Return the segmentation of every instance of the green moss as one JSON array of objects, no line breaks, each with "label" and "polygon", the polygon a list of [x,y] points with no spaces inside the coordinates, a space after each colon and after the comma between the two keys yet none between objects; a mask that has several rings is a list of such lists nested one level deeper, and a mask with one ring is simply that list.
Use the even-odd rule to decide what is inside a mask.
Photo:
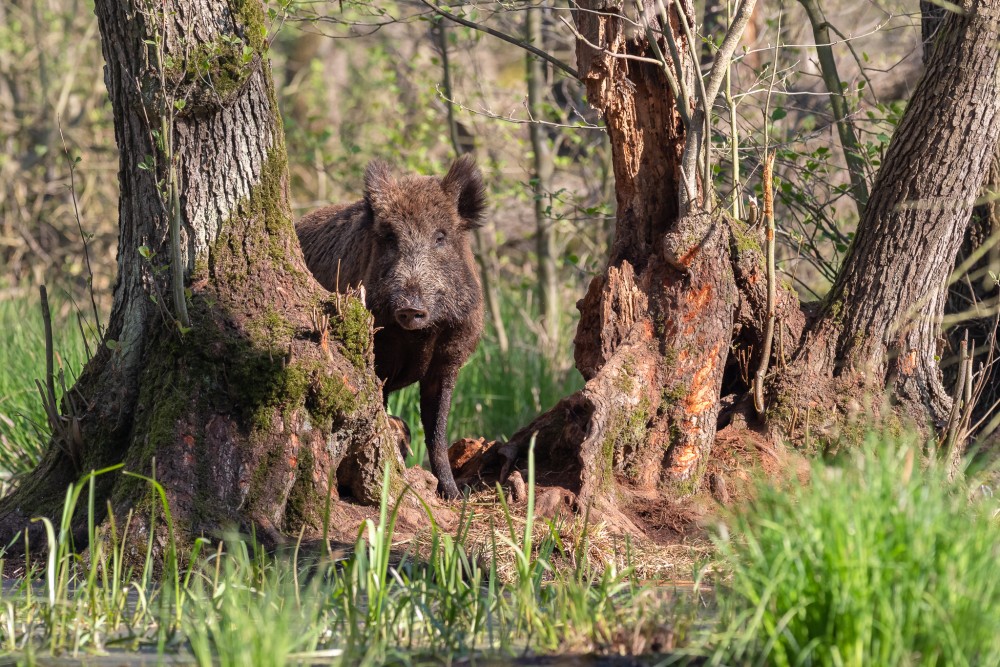
[{"label": "green moss", "polygon": [[334,339],[340,343],[344,356],[350,360],[354,366],[363,370],[367,364],[372,345],[372,332],[371,315],[359,299],[340,297],[339,314],[331,318],[330,325],[330,332]]},{"label": "green moss", "polygon": [[731,230],[738,253],[751,252],[764,253],[760,241],[751,230],[743,221],[736,219],[731,219]]},{"label": "green moss", "polygon": [[670,387],[665,387],[661,392],[661,402],[664,410],[668,409],[682,400],[687,396],[687,391],[683,385],[678,382]]},{"label": "green moss", "polygon": [[647,435],[650,418],[650,408],[649,401],[643,398],[635,409],[622,409],[614,416],[602,442],[601,451],[602,484],[609,487],[613,485],[614,475],[615,453],[620,451],[623,456],[633,454],[641,449],[647,440]]},{"label": "green moss", "polygon": [[179,95],[177,99],[203,100],[207,103],[224,105],[231,99],[234,93],[240,90],[253,71],[251,47],[238,37],[224,34],[212,41],[199,43],[181,58],[168,58],[163,66],[164,76],[174,91],[192,90],[199,92]]},{"label": "green moss", "polygon": [[842,324],[843,316],[843,303],[839,300],[831,302],[828,308],[831,321],[838,326]]},{"label": "green moss", "polygon": [[671,420],[669,427],[669,432],[670,438],[669,442],[664,445],[664,450],[669,450],[671,446],[678,444],[683,440],[683,432],[679,424],[675,420]]},{"label": "green moss", "polygon": [[311,451],[307,448],[303,448],[298,461],[295,481],[286,501],[285,516],[289,528],[293,530],[301,527],[308,522],[309,509],[317,496],[317,490],[313,480],[312,473],[314,465],[314,461]]},{"label": "green moss", "polygon": [[310,389],[306,401],[306,407],[316,426],[324,430],[332,430],[334,422],[353,412],[357,407],[357,397],[355,393],[341,378],[317,373],[310,385]]},{"label": "green moss", "polygon": [[257,54],[263,55],[268,48],[266,18],[263,8],[263,4],[254,0],[230,0],[230,10],[235,18],[238,25],[238,29],[242,30],[243,38]]},{"label": "green moss", "polygon": [[269,350],[283,351],[290,342],[295,332],[295,327],[283,316],[270,306],[261,317],[251,323],[249,327],[249,332],[254,342]]},{"label": "green moss", "polygon": [[665,346],[662,352],[664,370],[668,372],[675,368],[678,360],[679,354],[677,349],[674,346],[671,345]]},{"label": "green moss", "polygon": [[308,280],[307,276],[290,263],[288,250],[298,243],[291,217],[284,203],[284,189],[287,176],[287,159],[283,145],[278,145],[270,150],[257,184],[248,197],[238,204],[233,215],[222,224],[220,234],[210,249],[208,264],[211,275],[222,278],[235,288],[243,290],[248,294],[258,294],[263,300],[270,299],[265,285],[255,278],[256,269],[268,265],[275,267],[305,286]]},{"label": "green moss", "polygon": [[291,411],[303,404],[311,381],[311,368],[301,363],[287,364],[283,356],[273,354],[270,349],[263,349],[244,340],[229,340],[225,371],[228,381],[228,392],[235,409],[247,417],[254,430],[267,431],[271,429],[274,415],[280,412],[288,420]]},{"label": "green moss", "polygon": [[767,403],[765,412],[766,422],[779,425],[786,432],[789,430],[791,423],[795,405],[790,396],[783,392],[779,392]]},{"label": "green moss", "polygon": [[635,376],[637,372],[636,361],[632,355],[626,355],[623,360],[619,374],[615,382],[615,387],[625,394],[631,395],[635,389]]}]

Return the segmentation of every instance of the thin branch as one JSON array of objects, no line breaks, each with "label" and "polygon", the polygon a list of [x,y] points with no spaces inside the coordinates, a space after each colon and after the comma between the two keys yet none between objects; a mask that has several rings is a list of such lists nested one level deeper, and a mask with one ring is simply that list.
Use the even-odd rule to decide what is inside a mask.
[{"label": "thin branch", "polygon": [[[446,102],[451,104],[460,111],[484,117],[490,119],[518,125],[535,124],[543,126],[576,130],[596,130],[600,132],[606,132],[605,126],[590,123],[585,120],[580,124],[564,123],[555,122],[531,117],[525,118],[518,118],[511,115],[501,115],[488,109],[474,109],[465,105],[456,99],[447,97],[439,84],[436,89],[440,98]],[[574,114],[582,118],[578,111],[573,110]]]},{"label": "thin branch", "polygon": [[490,35],[523,49],[548,62],[577,80],[581,80],[579,73],[569,65],[540,49],[512,36],[483,25],[467,20],[438,7],[427,0],[421,0],[422,3],[438,14],[456,23]]},{"label": "thin branch", "polygon": [[735,51],[752,16],[756,0],[742,0],[733,18],[732,22],[714,59],[705,88],[707,92],[706,103],[706,109],[711,108],[718,94],[732,56]]},{"label": "thin branch", "polygon": [[64,153],[69,160],[70,186],[70,192],[73,204],[75,217],[83,246],[87,278],[88,290],[93,311],[98,338],[104,334],[94,292],[94,276],[91,264],[88,238],[82,227],[82,221],[76,192],[75,177],[76,159],[71,156],[67,146],[60,118],[57,116],[58,129]]},{"label": "thin branch", "polygon": [[843,92],[835,58],[831,46],[819,46],[830,42],[829,26],[816,0],[798,0],[806,12],[812,26],[822,77],[829,93],[830,103],[838,131],[859,215],[863,215],[869,196],[865,173],[865,163],[862,157],[863,151],[858,141]]},{"label": "thin branch", "polygon": [[767,308],[765,332],[761,357],[753,386],[753,398],[755,409],[759,415],[763,415],[765,407],[763,395],[763,387],[770,360],[776,314],[775,238],[775,230],[773,196],[773,167],[775,152],[771,151],[765,158],[762,182],[764,189],[764,213],[767,226],[766,231]]},{"label": "thin branch", "polygon": [[679,49],[673,34],[673,30],[670,24],[669,15],[666,8],[661,0],[657,0],[656,5],[659,12],[661,26],[661,30],[666,39],[676,71],[681,95],[678,101],[678,107],[682,106],[686,109],[692,108],[693,99],[688,89],[682,66],[682,62]]},{"label": "thin branch", "polygon": [[591,48],[603,54],[623,60],[629,60],[664,66],[663,61],[655,58],[650,58],[628,54],[613,52],[590,41],[581,33],[568,21],[563,17],[559,17],[560,21],[572,32],[575,38],[584,43]]}]

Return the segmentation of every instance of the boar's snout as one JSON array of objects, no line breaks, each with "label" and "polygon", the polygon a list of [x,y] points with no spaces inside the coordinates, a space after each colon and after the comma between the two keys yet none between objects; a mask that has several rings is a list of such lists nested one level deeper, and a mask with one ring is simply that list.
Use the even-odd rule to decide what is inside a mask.
[{"label": "boar's snout", "polygon": [[422,306],[419,302],[413,303],[412,301],[407,307],[403,307],[396,310],[394,315],[397,322],[403,329],[410,330],[418,330],[424,328],[428,325],[430,320],[428,310]]}]

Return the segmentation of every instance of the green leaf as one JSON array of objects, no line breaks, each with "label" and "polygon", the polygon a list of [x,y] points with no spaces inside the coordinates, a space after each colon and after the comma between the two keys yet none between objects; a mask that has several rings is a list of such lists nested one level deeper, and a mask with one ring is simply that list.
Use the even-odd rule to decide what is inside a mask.
[{"label": "green leaf", "polygon": [[113,351],[118,349],[119,345],[117,341],[113,339],[107,339],[105,342],[105,346],[109,349]]},{"label": "green leaf", "polygon": [[138,248],[139,254],[147,260],[151,259],[154,253],[150,249],[148,246],[143,245]]},{"label": "green leaf", "polygon": [[776,107],[772,114],[772,121],[777,121],[782,119],[787,116],[787,111],[782,107]]}]

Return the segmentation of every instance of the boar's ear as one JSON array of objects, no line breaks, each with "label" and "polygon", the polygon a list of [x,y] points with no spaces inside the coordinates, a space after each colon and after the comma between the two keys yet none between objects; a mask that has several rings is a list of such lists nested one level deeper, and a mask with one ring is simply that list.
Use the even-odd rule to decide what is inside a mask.
[{"label": "boar's ear", "polygon": [[442,180],[442,187],[445,192],[456,198],[458,211],[468,230],[482,225],[486,206],[486,194],[481,173],[472,156],[467,154],[455,160],[448,172]]},{"label": "boar's ear", "polygon": [[364,176],[364,196],[365,200],[374,213],[378,215],[386,211],[390,204],[393,193],[396,188],[396,183],[391,173],[389,165],[382,160],[376,159],[370,162],[366,168]]}]

